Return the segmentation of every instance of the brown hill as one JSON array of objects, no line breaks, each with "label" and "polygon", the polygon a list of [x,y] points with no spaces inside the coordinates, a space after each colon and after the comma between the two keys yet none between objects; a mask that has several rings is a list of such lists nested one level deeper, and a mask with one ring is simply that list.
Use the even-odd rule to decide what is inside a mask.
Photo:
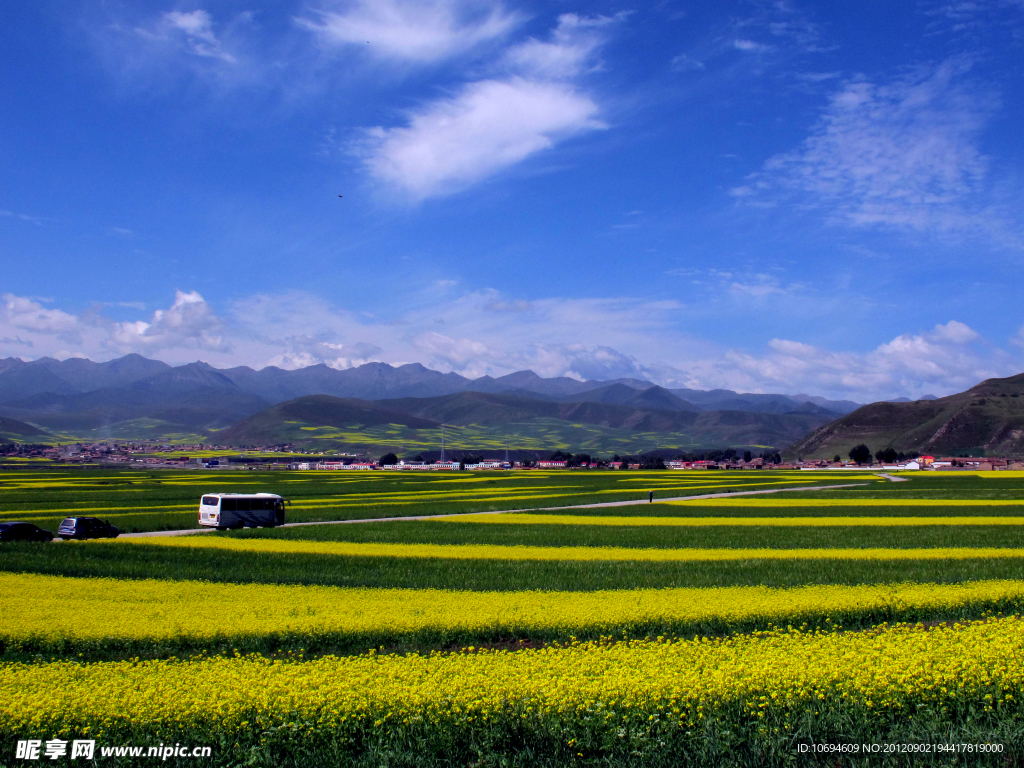
[{"label": "brown hill", "polygon": [[867,405],[815,430],[787,451],[787,455],[809,458],[831,458],[835,453],[845,457],[853,446],[863,442],[873,451],[890,447],[898,451],[935,454],[1024,455],[1024,373],[1012,377],[989,379],[964,392],[938,399],[896,403],[880,402]]}]

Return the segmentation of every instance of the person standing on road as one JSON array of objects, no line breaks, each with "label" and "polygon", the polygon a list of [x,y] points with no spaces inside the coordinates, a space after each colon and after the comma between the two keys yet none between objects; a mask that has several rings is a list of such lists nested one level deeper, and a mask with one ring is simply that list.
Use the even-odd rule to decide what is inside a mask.
[{"label": "person standing on road", "polygon": [[652,503],[653,501],[653,491],[649,491],[649,503]]}]

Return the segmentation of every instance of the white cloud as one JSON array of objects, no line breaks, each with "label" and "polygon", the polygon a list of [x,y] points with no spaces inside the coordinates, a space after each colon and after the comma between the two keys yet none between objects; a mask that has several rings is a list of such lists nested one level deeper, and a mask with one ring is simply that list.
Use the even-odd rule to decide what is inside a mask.
[{"label": "white cloud", "polygon": [[592,97],[580,89],[576,81],[590,66],[592,55],[604,40],[604,29],[619,17],[584,18],[573,14],[562,14],[548,41],[532,39],[509,48],[497,65],[509,75],[467,83],[449,97],[436,100],[411,113],[406,126],[370,129],[361,148],[367,169],[374,178],[413,201],[459,191],[555,145],[566,138],[607,127],[599,118],[599,108]]},{"label": "white cloud", "polygon": [[936,325],[932,333],[936,339],[943,340],[959,344],[963,344],[974,341],[980,338],[979,334],[968,326],[955,320],[951,320],[945,325]]},{"label": "white cloud", "polygon": [[375,178],[417,200],[456,191],[519,162],[569,136],[605,127],[597,118],[598,107],[588,96],[563,83],[531,81],[515,77],[507,80],[487,80],[468,84],[454,97],[433,103],[411,117],[408,126],[388,129],[376,128],[369,132],[370,142],[366,166]]},{"label": "white cloud", "polygon": [[19,297],[12,294],[4,294],[4,323],[13,329],[40,334],[61,336],[67,334],[74,334],[78,327],[79,322],[77,316],[55,309],[47,309],[38,301],[25,297]]},{"label": "white cloud", "polygon": [[861,80],[848,81],[832,98],[826,111],[796,151],[773,157],[742,186],[732,190],[736,197],[763,204],[787,203],[806,208],[826,209],[833,219],[855,225],[886,225],[917,229],[938,228],[949,229],[973,226],[971,206],[976,204],[989,164],[978,145],[978,136],[996,106],[996,99],[984,87],[965,81],[967,64],[950,60],[930,71],[920,71],[884,86]]},{"label": "white cloud", "polygon": [[729,353],[714,367],[735,381],[744,379],[763,391],[781,390],[792,393],[802,389],[865,401],[909,395],[915,397],[932,392],[948,394],[966,389],[986,378],[1011,375],[1019,372],[1019,363],[1004,352],[985,343],[978,333],[965,324],[955,321],[937,325],[928,333],[901,335],[866,353],[838,352],[825,350],[793,340],[774,339],[769,344],[769,352],[762,356]]},{"label": "white cloud", "polygon": [[743,52],[758,53],[766,52],[772,50],[772,46],[746,39],[736,39],[732,42],[735,49]]},{"label": "white cloud", "polygon": [[521,16],[506,11],[500,3],[483,0],[352,0],[318,12],[318,21],[299,19],[298,24],[316,32],[325,44],[361,46],[382,57],[423,63],[434,62],[463,53],[487,41],[503,36],[521,22]]},{"label": "white cloud", "polygon": [[[148,320],[114,322],[103,315],[97,306],[78,315],[45,307],[38,300],[5,293],[0,314],[0,336],[18,340],[19,345],[30,347],[41,355],[69,356],[68,348],[74,348],[76,355],[99,359],[132,352],[147,354],[170,352],[176,355],[197,350],[229,352],[231,347],[217,332],[222,322],[198,293],[178,291],[174,302],[168,309],[155,311]],[[133,301],[121,305],[134,306]]]},{"label": "white cloud", "polygon": [[236,61],[235,57],[226,51],[214,33],[212,19],[209,13],[203,10],[196,10],[191,12],[172,11],[163,14],[160,25],[164,33],[170,35],[177,34],[183,37],[188,50],[198,56],[214,58],[231,63]]},{"label": "white cloud", "polygon": [[169,309],[155,311],[149,321],[124,322],[115,325],[112,340],[123,348],[135,350],[189,349],[209,351],[230,351],[230,345],[216,332],[222,323],[200,294],[194,291],[187,293],[177,290],[175,300]]}]

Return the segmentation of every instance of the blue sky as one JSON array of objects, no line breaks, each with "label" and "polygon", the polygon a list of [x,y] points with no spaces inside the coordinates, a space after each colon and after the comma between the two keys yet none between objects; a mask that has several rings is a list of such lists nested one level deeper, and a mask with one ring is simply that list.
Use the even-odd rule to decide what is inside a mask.
[{"label": "blue sky", "polygon": [[175,363],[203,359],[219,367],[416,362],[473,376],[531,368],[541,374],[597,378],[640,376],[671,386],[818,394],[859,400],[956,392],[986,377],[1024,372],[1024,315],[1019,297],[1024,246],[1024,1],[940,2],[597,2],[492,0],[146,1],[38,2],[0,7],[0,147],[5,169],[0,179],[0,356],[109,359],[132,351]]}]

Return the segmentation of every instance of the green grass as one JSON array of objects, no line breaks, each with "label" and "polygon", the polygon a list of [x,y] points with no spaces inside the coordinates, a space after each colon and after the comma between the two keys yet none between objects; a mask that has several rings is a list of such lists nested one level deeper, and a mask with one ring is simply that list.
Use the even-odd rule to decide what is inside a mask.
[{"label": "green grass", "polygon": [[[80,514],[108,519],[125,532],[195,528],[200,495],[211,492],[275,492],[296,503],[288,511],[289,522],[321,521],[568,506],[596,502],[644,499],[651,488],[661,497],[785,487],[808,481],[807,473],[781,472],[768,475],[606,471],[405,473],[304,471],[197,471],[68,468],[43,471],[0,471],[0,520],[25,519],[51,530],[65,517]],[[815,477],[814,481],[827,485],[831,478]]]},{"label": "green grass", "polygon": [[[784,517],[1024,517],[1024,500],[1021,505],[961,506],[952,501],[949,505],[917,506],[904,504],[860,506],[737,506],[706,504],[660,504],[656,501],[652,504],[641,504],[607,507],[588,507],[571,509],[539,510],[525,514],[552,515],[570,517],[580,516],[605,517],[655,517],[678,518],[727,517],[741,518]],[[827,498],[827,491],[814,498]],[[788,492],[783,498],[795,501]]]},{"label": "green grass", "polygon": [[[519,423],[508,423],[495,426],[477,425],[446,425],[444,439],[451,452],[503,452],[508,444],[515,450],[545,451],[564,450],[610,456],[614,453],[634,454],[659,448],[690,450],[705,448],[722,443],[722,429],[712,434],[693,432],[641,432],[591,424],[573,423],[554,418],[535,418]],[[330,451],[339,450],[376,455],[389,451],[405,454],[437,450],[442,444],[441,429],[417,429],[402,425],[386,424],[369,427],[354,425],[349,427],[313,426],[300,422],[283,422],[273,433],[272,438],[275,443],[291,443],[303,448],[316,451]]]},{"label": "green grass", "polygon": [[316,584],[358,587],[424,588],[507,591],[532,589],[578,591],[617,589],[746,585],[789,586],[808,584],[858,584],[912,581],[950,583],[981,579],[1024,578],[1024,559],[996,559],[907,561],[795,561],[761,560],[703,562],[618,562],[461,560],[325,556],[305,554],[253,553],[206,549],[190,549],[104,542],[85,546],[16,544],[4,545],[0,569],[10,572],[27,572],[74,576],[208,580],[214,582]]},{"label": "green grass", "polygon": [[483,524],[411,521],[398,522],[314,526],[280,529],[261,529],[218,534],[242,538],[267,538],[297,540],[394,543],[460,544],[658,548],[866,548],[887,547],[904,548],[927,547],[1024,547],[1024,526],[926,526],[899,528],[877,527],[783,527],[767,526],[649,527],[566,525]]},{"label": "green grass", "polygon": [[[907,482],[871,482],[866,486],[822,492],[833,498],[885,498],[889,497],[929,499],[938,497],[947,499],[1024,498],[1024,478],[1012,473],[991,472],[982,477],[968,474],[920,472],[896,475],[907,480]],[[786,498],[810,498],[815,496],[809,493],[795,491],[785,493]],[[829,480],[836,481],[836,473],[830,473]],[[850,481],[861,483],[865,481]]]}]

